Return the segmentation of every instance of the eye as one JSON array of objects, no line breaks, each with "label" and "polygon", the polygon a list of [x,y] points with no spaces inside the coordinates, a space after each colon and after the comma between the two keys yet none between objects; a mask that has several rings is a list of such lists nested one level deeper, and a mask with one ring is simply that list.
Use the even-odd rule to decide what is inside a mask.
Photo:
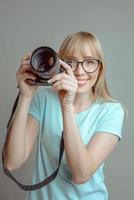
[{"label": "eye", "polygon": [[93,65],[97,63],[97,61],[92,59],[87,59],[89,60],[85,60],[85,64],[88,65]]},{"label": "eye", "polygon": [[77,61],[73,60],[69,59],[71,60],[67,60],[67,64],[71,66],[76,66],[77,65]]}]

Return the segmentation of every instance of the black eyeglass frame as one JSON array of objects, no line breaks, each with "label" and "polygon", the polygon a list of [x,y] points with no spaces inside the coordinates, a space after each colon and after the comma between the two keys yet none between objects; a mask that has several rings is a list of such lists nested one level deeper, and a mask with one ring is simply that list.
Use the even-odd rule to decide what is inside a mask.
[{"label": "black eyeglass frame", "polygon": [[[61,59],[65,62],[72,68],[69,64],[69,61],[72,61],[70,60],[75,61],[77,62],[77,66],[75,70],[72,71],[75,72],[78,68],[80,63],[83,69],[86,73],[95,73],[93,72],[97,71],[98,68],[101,63],[102,65],[102,61],[99,60],[94,58],[89,58],[87,59],[86,59],[82,61],[81,62],[74,59]],[[83,63],[88,60],[94,60],[98,62],[98,64],[95,70],[91,72],[86,71],[83,66]]]}]

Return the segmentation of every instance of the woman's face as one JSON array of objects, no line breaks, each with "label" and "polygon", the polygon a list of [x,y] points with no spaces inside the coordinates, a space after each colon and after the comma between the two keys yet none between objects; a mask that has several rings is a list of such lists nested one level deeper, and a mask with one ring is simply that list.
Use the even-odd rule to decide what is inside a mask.
[{"label": "woman's face", "polygon": [[[81,63],[80,62],[77,68],[74,72],[74,74],[78,82],[78,87],[77,92],[79,93],[83,93],[87,92],[89,93],[92,89],[92,88],[95,84],[97,80],[97,78],[99,74],[99,63],[98,66],[97,70],[91,73],[87,73],[83,68]],[[70,58],[76,60],[76,61],[81,62],[88,59],[91,59],[92,62],[92,58],[93,58],[97,59],[97,55],[95,53],[93,54],[90,47],[88,46],[87,50],[86,48],[86,52],[85,56],[82,56],[79,52],[75,52],[73,56]]]}]

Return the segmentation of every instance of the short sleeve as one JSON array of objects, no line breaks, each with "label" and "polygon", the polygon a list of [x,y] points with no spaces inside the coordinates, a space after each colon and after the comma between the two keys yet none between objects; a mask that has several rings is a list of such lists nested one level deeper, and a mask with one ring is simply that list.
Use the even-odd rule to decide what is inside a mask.
[{"label": "short sleeve", "polygon": [[122,137],[122,129],[124,118],[124,110],[120,103],[111,103],[107,105],[106,105],[102,113],[101,114],[101,115],[97,124],[96,132],[105,132],[110,134],[110,133],[115,135],[119,137],[120,140]]},{"label": "short sleeve", "polygon": [[36,91],[35,95],[34,95],[32,100],[30,106],[28,113],[29,114],[33,116],[36,120],[40,121],[40,106],[39,93],[37,92]]}]

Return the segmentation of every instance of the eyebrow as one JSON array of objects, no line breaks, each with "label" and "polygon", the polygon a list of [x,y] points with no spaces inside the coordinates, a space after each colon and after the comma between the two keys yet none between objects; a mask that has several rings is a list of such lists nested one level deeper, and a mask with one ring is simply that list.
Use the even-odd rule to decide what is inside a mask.
[{"label": "eyebrow", "polygon": [[[86,56],[82,58],[87,59],[99,59],[91,56],[90,56]],[[74,56],[70,56],[70,58],[68,55],[67,59],[73,59],[77,60],[78,59]]]}]

